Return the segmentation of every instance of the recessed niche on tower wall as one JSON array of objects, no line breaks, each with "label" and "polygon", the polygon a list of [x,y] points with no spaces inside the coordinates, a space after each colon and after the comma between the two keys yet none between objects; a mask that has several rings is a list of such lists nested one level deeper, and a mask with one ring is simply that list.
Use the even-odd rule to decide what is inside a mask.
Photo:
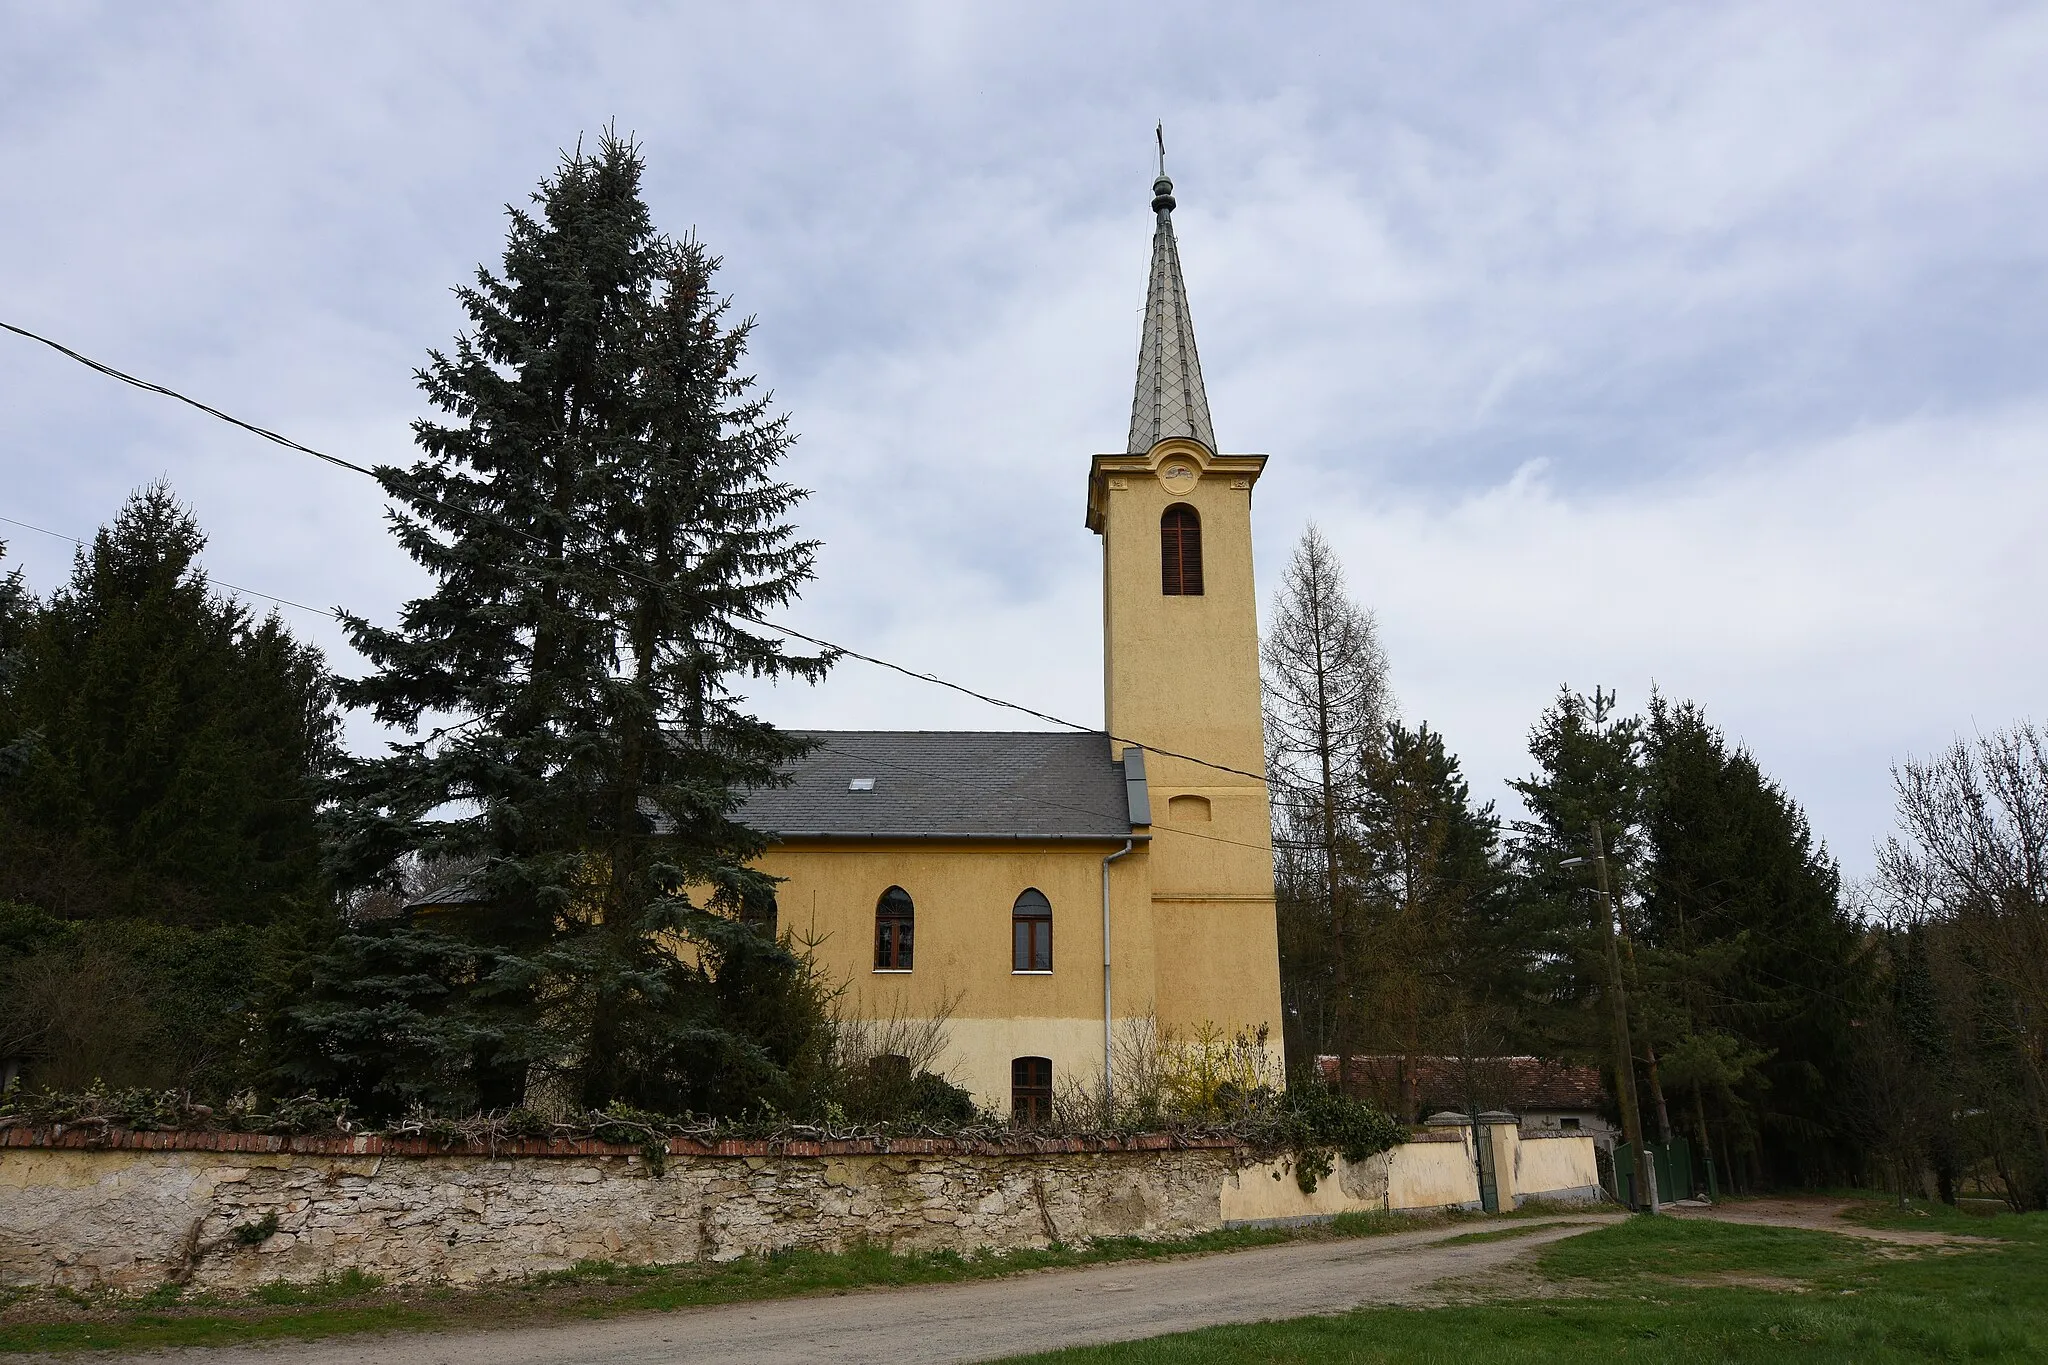
[{"label": "recessed niche on tower wall", "polygon": [[1174,823],[1210,822],[1212,818],[1211,804],[1208,798],[1197,795],[1178,795],[1170,798],[1168,804],[1169,820]]}]

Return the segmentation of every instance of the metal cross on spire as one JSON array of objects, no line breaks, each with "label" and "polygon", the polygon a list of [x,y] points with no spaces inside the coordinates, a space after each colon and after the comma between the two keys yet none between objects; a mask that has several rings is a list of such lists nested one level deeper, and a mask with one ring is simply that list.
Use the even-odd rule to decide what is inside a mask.
[{"label": "metal cross on spire", "polygon": [[1152,207],[1157,218],[1127,453],[1143,456],[1163,439],[1176,436],[1194,438],[1214,452],[1217,448],[1202,378],[1171,217],[1175,204],[1172,182],[1164,172],[1163,120],[1154,130],[1159,152],[1159,173],[1153,185]]}]

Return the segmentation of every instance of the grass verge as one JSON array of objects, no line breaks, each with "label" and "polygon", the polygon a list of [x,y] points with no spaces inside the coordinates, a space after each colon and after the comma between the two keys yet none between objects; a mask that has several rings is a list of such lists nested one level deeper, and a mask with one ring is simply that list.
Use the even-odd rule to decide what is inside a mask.
[{"label": "grass verge", "polygon": [[1456,1246],[1492,1242],[1516,1238],[1561,1226],[1581,1226],[1585,1224],[1547,1222],[1540,1224],[1502,1227],[1456,1235],[1433,1242],[1433,1246]]},{"label": "grass verge", "polygon": [[[182,1292],[168,1284],[143,1295],[0,1291],[0,1353],[146,1349],[241,1344],[397,1330],[464,1330],[806,1295],[844,1293],[871,1287],[947,1283],[1120,1261],[1207,1254],[1306,1240],[1367,1237],[1491,1219],[1463,1213],[1417,1214],[1343,1214],[1327,1223],[1292,1227],[1242,1227],[1163,1241],[1132,1237],[1097,1239],[1082,1245],[962,1254],[948,1251],[896,1254],[881,1246],[861,1246],[839,1253],[800,1251],[715,1264],[628,1266],[594,1260],[517,1281],[467,1288],[387,1288],[377,1277],[351,1271],[305,1285],[276,1281],[244,1294]],[[1533,1218],[1554,1211],[1530,1206],[1509,1217]]]},{"label": "grass verge", "polygon": [[1213,1329],[1119,1345],[1016,1358],[1039,1365],[1229,1365],[1292,1360],[1371,1363],[1501,1362],[1607,1354],[1629,1361],[1838,1361],[1874,1365],[1915,1360],[2048,1360],[2048,1214],[1983,1216],[1921,1206],[1903,1213],[1878,1206],[1856,1212],[1858,1222],[1997,1239],[1990,1243],[1899,1247],[1830,1233],[1690,1220],[1637,1218],[1547,1245],[1534,1256],[1535,1268],[1559,1287],[1556,1296],[1436,1308],[1376,1308],[1341,1315]]}]

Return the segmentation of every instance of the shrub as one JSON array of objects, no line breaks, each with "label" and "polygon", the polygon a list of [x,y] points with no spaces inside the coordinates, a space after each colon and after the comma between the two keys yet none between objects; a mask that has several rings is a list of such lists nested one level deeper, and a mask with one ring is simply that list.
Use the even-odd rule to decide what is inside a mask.
[{"label": "shrub", "polygon": [[1334,1168],[1334,1154],[1356,1163],[1391,1148],[1406,1134],[1401,1124],[1383,1111],[1314,1082],[1290,1088],[1279,1108],[1279,1135],[1292,1154],[1296,1180],[1303,1192],[1312,1194]]},{"label": "shrub", "polygon": [[98,1083],[117,1089],[175,1089],[217,1100],[261,1082],[268,1065],[269,1023],[302,951],[295,926],[227,926],[204,931],[123,918],[73,923],[29,907],[0,903],[0,1061],[20,1064],[23,1086],[74,1092]]},{"label": "shrub", "polygon": [[265,1214],[262,1219],[234,1227],[233,1236],[236,1242],[245,1247],[261,1245],[277,1232],[279,1224],[278,1214],[274,1210]]}]

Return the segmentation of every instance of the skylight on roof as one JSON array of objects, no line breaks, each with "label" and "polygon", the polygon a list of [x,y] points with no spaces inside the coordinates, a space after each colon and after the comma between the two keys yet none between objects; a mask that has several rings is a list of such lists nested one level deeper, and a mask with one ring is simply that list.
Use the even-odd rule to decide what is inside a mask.
[{"label": "skylight on roof", "polygon": [[874,790],[876,779],[872,777],[857,777],[850,780],[848,788],[849,792],[869,792]]}]

